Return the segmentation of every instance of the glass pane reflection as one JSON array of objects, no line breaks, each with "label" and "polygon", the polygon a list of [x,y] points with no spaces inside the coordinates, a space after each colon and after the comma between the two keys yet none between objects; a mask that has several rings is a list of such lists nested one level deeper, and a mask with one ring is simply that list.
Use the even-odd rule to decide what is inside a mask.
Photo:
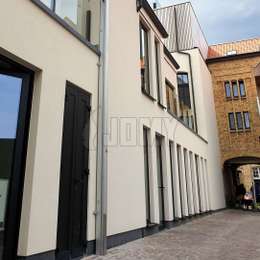
[{"label": "glass pane reflection", "polygon": [[8,189],[12,168],[13,160],[13,153],[16,136],[17,125],[19,110],[21,89],[22,83],[22,79],[6,75],[0,74],[0,259],[2,259],[4,234],[5,214]]}]

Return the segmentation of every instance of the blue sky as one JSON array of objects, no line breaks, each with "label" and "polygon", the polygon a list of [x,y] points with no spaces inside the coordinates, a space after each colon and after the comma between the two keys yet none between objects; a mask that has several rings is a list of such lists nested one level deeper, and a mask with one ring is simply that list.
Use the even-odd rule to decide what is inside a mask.
[{"label": "blue sky", "polygon": [[[250,38],[260,37],[260,0],[190,0],[194,8],[206,37],[209,44],[219,43],[233,41]],[[165,6],[185,2],[180,0],[159,0],[161,6]],[[149,1],[153,3],[153,0]]]},{"label": "blue sky", "polygon": [[1,74],[0,75],[0,90],[1,88],[0,95],[0,138],[14,138],[16,135],[17,120],[19,108],[20,95],[21,87],[21,79],[13,77],[5,76]]}]

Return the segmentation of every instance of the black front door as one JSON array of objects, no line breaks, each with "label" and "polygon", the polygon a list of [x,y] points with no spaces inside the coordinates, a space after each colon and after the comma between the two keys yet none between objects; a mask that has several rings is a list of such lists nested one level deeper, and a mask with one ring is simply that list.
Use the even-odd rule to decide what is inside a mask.
[{"label": "black front door", "polygon": [[33,74],[22,67],[0,56],[0,259],[9,260],[16,259],[20,220],[25,168],[28,130],[29,126],[30,109],[32,90],[31,85]]},{"label": "black front door", "polygon": [[87,197],[88,175],[89,139],[90,102],[90,95],[86,92],[70,83],[67,84],[66,92],[64,118],[63,139],[60,182],[59,209],[57,243],[57,259],[65,260],[82,256],[85,250],[87,227],[86,229],[87,219]]}]

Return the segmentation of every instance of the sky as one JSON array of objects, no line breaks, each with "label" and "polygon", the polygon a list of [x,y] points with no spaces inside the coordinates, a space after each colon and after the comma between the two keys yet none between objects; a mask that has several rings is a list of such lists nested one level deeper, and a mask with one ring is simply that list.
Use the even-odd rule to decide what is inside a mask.
[{"label": "sky", "polygon": [[17,121],[19,108],[20,99],[21,83],[22,83],[21,79],[13,77],[11,77],[0,74],[0,89],[1,87],[0,96],[0,139],[3,138],[15,138],[16,134]]},{"label": "sky", "polygon": [[[193,6],[203,30],[209,44],[211,44],[227,42],[250,38],[260,37],[260,0],[190,0]],[[185,0],[159,0],[161,6],[165,6],[185,2]],[[153,3],[153,0],[149,1]]]}]

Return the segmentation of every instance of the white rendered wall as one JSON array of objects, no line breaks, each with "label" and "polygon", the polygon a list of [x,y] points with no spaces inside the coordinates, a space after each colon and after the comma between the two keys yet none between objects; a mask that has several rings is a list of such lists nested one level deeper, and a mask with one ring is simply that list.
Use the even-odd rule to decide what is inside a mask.
[{"label": "white rendered wall", "polygon": [[[197,47],[196,49],[185,51],[191,55],[191,62],[193,74],[194,90],[195,102],[197,119],[198,131],[199,134],[208,141],[207,150],[207,157],[203,157],[208,160],[207,167],[208,165],[208,171],[209,192],[211,209],[213,210],[225,207],[223,179],[221,168],[219,144],[215,110],[211,75]],[[173,55],[181,67],[179,71],[186,71],[191,75],[188,56],[178,53],[173,53]]]},{"label": "white rendered wall", "polygon": [[92,241],[95,237],[95,219],[93,213],[95,209],[95,191],[96,153],[93,147],[96,137],[96,113],[98,78],[98,56],[31,2],[27,0],[9,0],[1,2],[0,15],[0,53],[9,57],[19,62],[35,71],[34,92],[27,161],[25,179],[22,212],[18,251],[18,255],[25,256],[57,249],[56,247],[60,167],[62,139],[65,88],[67,80],[86,90],[92,94],[92,106],[90,138],[91,149],[90,154],[90,166],[88,213],[88,230],[86,238]]},{"label": "white rendered wall", "polygon": [[[142,130],[144,125],[150,129],[152,145],[151,150],[151,182],[153,192],[152,197],[152,221],[157,224],[159,220],[158,204],[157,175],[155,140],[155,134],[158,133],[164,137],[165,147],[165,165],[163,169],[165,184],[165,195],[166,208],[165,212],[166,220],[173,220],[173,215],[170,176],[169,140],[174,141],[174,145],[178,145],[190,152],[208,160],[208,145],[206,141],[192,132],[158,105],[157,101],[153,101],[144,95],[141,90],[139,47],[139,15],[136,11],[136,1],[118,1],[110,1],[109,64],[109,93],[110,139],[108,170],[108,235],[115,234],[141,228],[146,226],[145,197],[144,157],[142,143]],[[161,61],[162,79],[163,85],[166,77],[173,86],[177,87],[176,70],[165,56]],[[142,11],[141,20],[152,29],[149,33],[150,46],[153,46],[153,36],[160,37],[159,33],[153,25],[147,15]],[[152,79],[152,96],[157,100],[157,89]],[[164,105],[166,105],[165,85],[162,87]],[[196,95],[200,99],[204,93],[201,88]],[[206,136],[207,130],[206,125],[202,125],[202,131]],[[151,50],[150,57],[153,62],[154,54]],[[150,73],[154,73],[153,66]],[[177,215],[181,213],[176,210]],[[188,69],[188,64],[184,64]]]}]

